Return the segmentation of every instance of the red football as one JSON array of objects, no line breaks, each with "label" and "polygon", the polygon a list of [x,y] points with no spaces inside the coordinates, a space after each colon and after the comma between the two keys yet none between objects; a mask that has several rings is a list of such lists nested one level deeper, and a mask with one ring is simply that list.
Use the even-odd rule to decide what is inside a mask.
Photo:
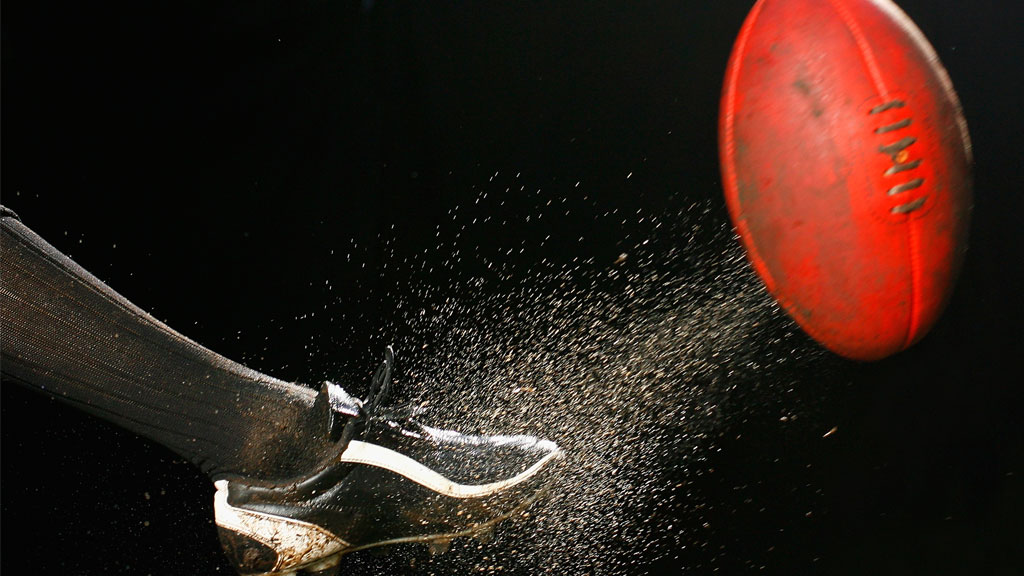
[{"label": "red football", "polygon": [[888,0],[758,0],[737,37],[727,70],[720,111],[720,158],[728,210],[749,258],[770,292],[807,333],[831,351],[852,359],[873,360],[901,351],[920,339],[936,321],[947,302],[966,249],[971,200],[971,145],[958,99],[947,74],[924,35],[900,9]]}]

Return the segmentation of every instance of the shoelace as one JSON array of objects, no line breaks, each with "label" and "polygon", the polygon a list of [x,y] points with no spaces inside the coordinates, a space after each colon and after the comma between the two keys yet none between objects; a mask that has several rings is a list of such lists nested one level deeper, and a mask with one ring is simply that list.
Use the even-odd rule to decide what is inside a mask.
[{"label": "shoelace", "polygon": [[348,471],[349,466],[340,464],[337,457],[343,454],[352,440],[365,434],[372,422],[386,421],[390,424],[396,420],[409,419],[418,412],[405,406],[384,412],[379,408],[391,389],[394,354],[390,345],[386,350],[384,360],[373,377],[366,399],[360,400],[350,395],[340,386],[326,381],[321,393],[326,396],[327,432],[330,439],[334,444],[332,454],[306,476],[279,485],[264,486],[254,483],[247,485],[248,498],[267,498],[271,501],[301,501],[309,495],[314,495],[334,487]]},{"label": "shoelace", "polygon": [[338,385],[328,383],[332,420],[329,426],[331,438],[343,446],[360,434],[364,434],[374,422],[387,422],[392,423],[407,422],[421,411],[411,402],[390,408],[386,410],[382,408],[384,401],[391,391],[394,354],[392,347],[388,346],[385,351],[385,357],[372,379],[366,398],[361,401],[349,395]]},{"label": "shoelace", "polygon": [[371,419],[377,412],[384,399],[390,392],[392,381],[391,377],[394,363],[394,353],[391,346],[387,346],[385,352],[385,359],[378,368],[373,378],[366,398],[363,402],[363,409],[368,419]]}]

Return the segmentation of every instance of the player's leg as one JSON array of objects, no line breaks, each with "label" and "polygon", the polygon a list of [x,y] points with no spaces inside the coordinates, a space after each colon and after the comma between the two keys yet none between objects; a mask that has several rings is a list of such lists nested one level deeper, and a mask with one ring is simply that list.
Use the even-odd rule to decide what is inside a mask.
[{"label": "player's leg", "polygon": [[315,397],[314,390],[274,379],[229,360],[189,340],[129,302],[34,233],[8,211],[0,219],[0,262],[0,314],[2,318],[2,373],[5,380],[15,380],[163,444],[194,463],[211,476],[227,473],[250,474],[271,478],[288,478],[321,461],[328,446],[316,432],[322,427],[311,410]]},{"label": "player's leg", "polygon": [[4,380],[17,381],[159,442],[200,466],[216,482],[215,515],[226,553],[242,574],[286,574],[298,569],[330,569],[345,552],[400,542],[422,542],[442,547],[453,537],[479,533],[531,503],[548,481],[561,452],[553,443],[528,436],[470,436],[420,424],[415,410],[387,411],[383,401],[390,387],[393,358],[390,348],[365,400],[354,399],[339,386],[326,382],[318,392],[255,372],[197,345],[133,305],[26,228],[9,210],[0,214],[0,367]]}]

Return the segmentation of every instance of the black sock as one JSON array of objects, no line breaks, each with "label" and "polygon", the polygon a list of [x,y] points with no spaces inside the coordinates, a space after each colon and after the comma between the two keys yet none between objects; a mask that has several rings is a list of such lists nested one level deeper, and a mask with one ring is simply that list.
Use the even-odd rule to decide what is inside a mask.
[{"label": "black sock", "polygon": [[0,367],[3,379],[18,382],[68,402],[109,421],[161,443],[191,461],[212,477],[236,474],[278,480],[305,473],[325,455],[328,447],[322,416],[312,409],[316,393],[311,389],[277,380],[227,359],[182,336],[126,300],[27,228],[9,210],[0,209]]}]

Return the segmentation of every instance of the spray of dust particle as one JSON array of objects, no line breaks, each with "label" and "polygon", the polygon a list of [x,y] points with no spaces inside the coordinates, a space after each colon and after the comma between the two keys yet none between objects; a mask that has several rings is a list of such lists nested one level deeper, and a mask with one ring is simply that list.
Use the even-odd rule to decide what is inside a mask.
[{"label": "spray of dust particle", "polygon": [[568,455],[551,498],[533,507],[528,519],[500,526],[491,544],[455,543],[458,552],[432,558],[410,550],[390,556],[391,568],[412,566],[418,573],[528,573],[611,574],[643,571],[643,566],[677,556],[682,549],[707,545],[702,511],[711,505],[689,483],[696,476],[709,473],[706,457],[714,449],[723,401],[770,379],[773,365],[816,354],[808,350],[793,351],[791,326],[751,273],[729,227],[706,205],[693,205],[679,213],[645,218],[636,238],[605,259],[516,270],[496,266],[491,277],[458,275],[468,252],[485,261],[488,255],[453,242],[437,249],[450,251],[448,285],[439,288],[431,274],[411,274],[396,282],[393,297],[397,316],[381,333],[397,335],[399,386],[430,405],[424,421],[464,431],[482,433],[530,433],[556,441]]}]

